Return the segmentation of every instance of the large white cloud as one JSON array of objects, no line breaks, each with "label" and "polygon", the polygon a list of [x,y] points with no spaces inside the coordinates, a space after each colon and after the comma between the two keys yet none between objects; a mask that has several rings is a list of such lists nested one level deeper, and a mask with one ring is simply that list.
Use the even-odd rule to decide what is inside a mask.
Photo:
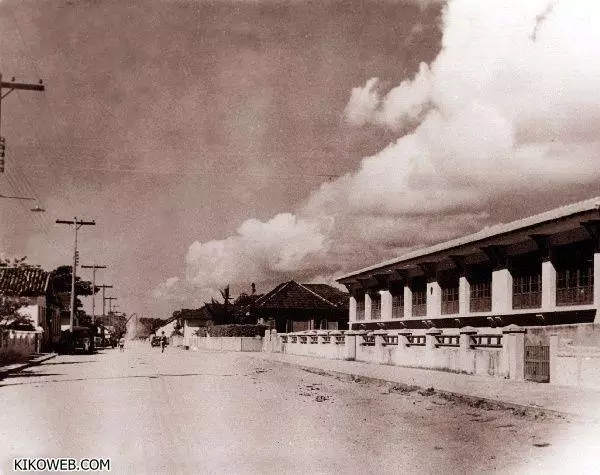
[{"label": "large white cloud", "polygon": [[194,242],[190,247],[186,258],[187,268],[187,278],[189,282],[202,287],[217,287],[228,283],[252,280],[261,281],[277,274],[283,275],[295,272],[322,269],[321,260],[329,248],[328,239],[317,222],[300,218],[288,213],[277,215],[267,222],[251,219],[244,222],[237,230],[237,234],[222,240],[215,240],[204,243]]},{"label": "large white cloud", "polygon": [[450,0],[444,12],[442,50],[430,65],[423,64],[414,76],[385,93],[378,78],[369,79],[365,86],[353,89],[344,113],[348,122],[356,126],[375,124],[398,132],[398,139],[376,154],[363,160],[357,171],[323,185],[292,214],[281,214],[266,222],[248,220],[241,225],[236,234],[225,239],[191,244],[187,258],[187,281],[203,288],[282,275],[327,275],[390,256],[417,245],[425,245],[475,230],[495,220],[489,215],[489,203],[516,190],[547,191],[555,185],[595,183],[600,169],[600,143],[596,132],[600,122],[600,32],[600,3],[578,0],[547,1],[539,0]]}]

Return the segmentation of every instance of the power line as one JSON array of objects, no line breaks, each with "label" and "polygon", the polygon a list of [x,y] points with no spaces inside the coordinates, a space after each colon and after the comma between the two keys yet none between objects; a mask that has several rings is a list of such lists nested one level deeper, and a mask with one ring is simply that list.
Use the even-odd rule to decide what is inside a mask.
[{"label": "power line", "polygon": [[[128,173],[150,175],[182,176],[197,177],[232,176],[262,176],[260,172],[253,172],[245,170],[235,173],[221,171],[217,170],[213,171],[194,172],[168,171],[147,170],[113,167],[98,167],[94,166],[88,167],[78,167],[68,166],[68,171],[78,171],[82,172],[93,171],[99,171],[109,173]],[[330,174],[292,173],[283,173],[273,174],[269,173],[267,176],[280,179],[287,178],[296,180],[301,177],[308,178],[322,178],[339,177],[341,174]],[[43,164],[31,164],[29,168],[49,168],[49,165]]]}]

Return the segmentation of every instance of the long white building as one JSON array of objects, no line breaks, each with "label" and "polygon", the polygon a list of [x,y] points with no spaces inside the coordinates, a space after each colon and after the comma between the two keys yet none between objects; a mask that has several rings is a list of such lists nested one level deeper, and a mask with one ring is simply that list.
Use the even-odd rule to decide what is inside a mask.
[{"label": "long white building", "polygon": [[395,329],[483,327],[498,327],[512,324],[533,326],[591,322],[596,321],[600,302],[600,279],[593,277],[600,274],[600,196],[513,222],[486,228],[480,232],[409,253],[400,257],[352,272],[336,279],[350,291],[350,328],[356,330]]}]

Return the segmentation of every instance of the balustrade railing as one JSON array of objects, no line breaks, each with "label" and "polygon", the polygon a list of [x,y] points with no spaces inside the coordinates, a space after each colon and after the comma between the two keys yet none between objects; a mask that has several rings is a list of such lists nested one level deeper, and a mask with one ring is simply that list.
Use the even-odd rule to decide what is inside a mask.
[{"label": "balustrade railing", "polygon": [[425,346],[426,344],[426,336],[424,335],[409,335],[411,336],[407,336],[407,346]]},{"label": "balustrade railing", "polygon": [[460,347],[460,335],[436,335],[435,337],[436,341],[435,346],[438,347]]},{"label": "balustrade railing", "polygon": [[398,345],[398,336],[396,335],[384,335],[383,338],[383,344],[384,346],[391,345]]},{"label": "balustrade railing", "polygon": [[471,342],[471,347],[501,348],[502,348],[502,334],[479,334],[470,336]]},{"label": "balustrade railing", "polygon": [[345,344],[345,335],[343,334],[339,335],[335,335],[334,337],[335,339],[334,343],[337,344]]},{"label": "balustrade railing", "polygon": [[374,346],[375,344],[375,336],[373,335],[363,335],[362,338],[363,340],[361,344],[363,346]]}]

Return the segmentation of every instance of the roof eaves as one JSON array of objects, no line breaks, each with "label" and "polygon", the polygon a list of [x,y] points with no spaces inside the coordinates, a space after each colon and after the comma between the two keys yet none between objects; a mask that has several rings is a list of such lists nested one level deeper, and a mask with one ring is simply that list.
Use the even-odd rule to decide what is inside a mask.
[{"label": "roof eaves", "polygon": [[266,294],[256,302],[257,306],[261,306],[265,303],[270,300],[276,295],[278,294],[291,283],[295,281],[293,280],[286,282],[282,285],[283,284],[279,284],[279,288],[275,288],[270,292]]},{"label": "roof eaves", "polygon": [[336,304],[328,300],[314,291],[308,288],[305,285],[301,284],[297,284],[312,294],[316,296],[327,303],[335,307],[336,305]]},{"label": "roof eaves", "polygon": [[420,257],[451,249],[460,246],[474,243],[520,230],[529,227],[541,224],[555,219],[564,218],[596,209],[600,209],[600,197],[596,197],[591,199],[568,205],[507,223],[494,225],[488,228],[485,228],[475,233],[412,251],[401,256],[360,269],[341,276],[336,279],[337,283],[345,280],[373,270],[407,261]]}]

